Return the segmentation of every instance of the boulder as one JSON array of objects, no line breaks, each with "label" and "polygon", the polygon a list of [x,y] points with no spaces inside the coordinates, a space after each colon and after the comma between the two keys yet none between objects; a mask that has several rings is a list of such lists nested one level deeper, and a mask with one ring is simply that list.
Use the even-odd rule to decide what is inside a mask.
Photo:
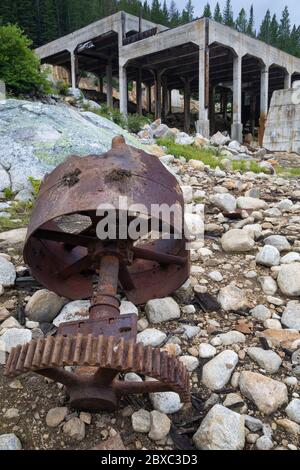
[{"label": "boulder", "polygon": [[247,349],[247,354],[263,369],[268,373],[273,374],[277,372],[281,365],[282,361],[278,354],[271,350],[265,350],[261,348],[257,347],[251,347]]},{"label": "boulder", "polygon": [[277,248],[271,245],[265,245],[259,252],[256,257],[256,263],[265,266],[269,267],[274,266],[278,266],[280,262],[280,253]]}]

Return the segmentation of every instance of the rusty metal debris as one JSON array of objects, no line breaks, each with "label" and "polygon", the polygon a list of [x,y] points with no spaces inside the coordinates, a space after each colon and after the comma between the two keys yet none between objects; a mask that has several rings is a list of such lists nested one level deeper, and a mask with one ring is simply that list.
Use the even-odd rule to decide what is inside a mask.
[{"label": "rusty metal debris", "polygon": [[[159,349],[136,342],[137,328],[137,318],[136,313],[121,315],[118,292],[124,292],[128,299],[139,305],[150,299],[163,297],[175,291],[189,276],[189,260],[183,233],[180,240],[174,236],[175,220],[168,221],[172,239],[140,240],[134,241],[129,236],[124,240],[116,239],[100,240],[97,236],[96,229],[101,217],[97,215],[97,207],[104,202],[116,206],[120,194],[127,197],[132,204],[143,204],[148,210],[143,214],[151,222],[151,204],[179,204],[183,210],[183,198],[177,181],[156,158],[126,145],[123,138],[117,137],[113,142],[112,150],[101,156],[70,157],[47,177],[42,186],[30,223],[24,250],[24,259],[30,267],[33,275],[42,285],[59,294],[73,300],[91,298],[91,305],[88,320],[61,324],[56,335],[38,339],[12,349],[6,367],[6,376],[13,376],[32,371],[64,384],[72,407],[80,409],[112,411],[117,408],[119,397],[125,394],[170,391],[178,392],[184,402],[189,401],[189,374],[185,367],[178,359]],[[136,372],[145,378],[140,382],[128,382],[123,380],[119,373]],[[161,215],[159,222],[161,234],[167,222]],[[65,370],[65,366],[72,367],[73,372]],[[95,289],[96,275],[99,281]]]}]

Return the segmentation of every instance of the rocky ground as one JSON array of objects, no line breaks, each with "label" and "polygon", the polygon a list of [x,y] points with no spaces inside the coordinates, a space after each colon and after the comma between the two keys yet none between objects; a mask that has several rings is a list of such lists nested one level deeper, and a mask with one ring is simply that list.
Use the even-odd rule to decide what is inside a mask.
[{"label": "rocky ground", "polygon": [[[172,392],[133,397],[122,401],[119,411],[112,414],[78,413],[70,408],[62,386],[29,373],[12,381],[3,377],[3,366],[0,371],[0,448],[25,449],[90,449],[95,447],[117,449],[225,449],[296,450],[300,448],[300,237],[300,183],[298,178],[283,178],[275,174],[230,171],[230,167],[212,169],[198,160],[189,160],[166,155],[160,159],[179,179],[187,205],[205,204],[205,238],[192,242],[190,279],[170,298],[151,300],[143,307],[138,309],[123,299],[122,312],[134,309],[138,315],[139,341],[164,348],[179,357],[190,371],[192,402],[182,406],[178,395]],[[87,301],[70,302],[38,286],[22,284],[21,279],[28,274],[21,253],[25,229],[0,233],[0,330],[1,360],[5,363],[5,352],[15,345],[45,334],[63,321],[86,317],[89,305]],[[203,302],[204,294],[209,294],[214,301],[212,308]],[[230,141],[219,143],[210,141],[210,145],[226,146],[229,155]],[[125,380],[142,380],[135,374],[126,374]],[[232,153],[237,156],[236,143],[232,145]],[[253,155],[247,148],[241,150],[247,155]]]}]

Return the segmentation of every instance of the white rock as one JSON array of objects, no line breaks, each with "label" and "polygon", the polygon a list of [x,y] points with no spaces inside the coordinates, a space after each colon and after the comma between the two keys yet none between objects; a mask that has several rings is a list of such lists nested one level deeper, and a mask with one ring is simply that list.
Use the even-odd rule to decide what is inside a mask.
[{"label": "white rock", "polygon": [[212,144],[220,146],[223,146],[230,142],[230,138],[229,137],[224,135],[220,132],[218,132],[212,136],[210,140]]},{"label": "white rock", "polygon": [[232,283],[224,287],[219,291],[217,299],[221,306],[223,310],[228,311],[236,311],[245,309],[248,305],[248,302],[244,292]]},{"label": "white rock", "polygon": [[188,162],[191,167],[197,170],[202,171],[203,171],[205,167],[204,163],[200,160],[190,159],[192,160],[188,160],[190,161]]},{"label": "white rock", "polygon": [[280,289],[282,293],[288,296],[292,297],[300,295],[300,263],[293,263],[286,265],[282,265],[278,275],[277,282]]},{"label": "white rock", "polygon": [[279,355],[274,352],[275,351],[269,350],[265,350],[261,348],[257,347],[249,347],[246,352],[254,361],[258,363],[260,367],[264,369],[267,373],[273,374],[277,372],[281,365],[282,361]]},{"label": "white rock", "polygon": [[261,285],[263,292],[268,295],[274,295],[277,291],[277,284],[275,280],[270,276],[260,276],[258,279],[258,280]]},{"label": "white rock", "polygon": [[182,312],[185,314],[193,314],[197,311],[196,310],[194,305],[187,305],[183,307],[182,308]]},{"label": "white rock", "polygon": [[32,337],[32,333],[31,330],[26,329],[12,328],[4,332],[1,336],[1,341],[5,346],[6,352],[10,352],[12,348],[17,346],[20,345],[26,344],[26,343],[31,341]]},{"label": "white rock", "polygon": [[265,245],[259,252],[256,257],[256,263],[268,267],[275,266],[279,265],[280,261],[280,254],[277,248],[271,245]]},{"label": "white rock", "polygon": [[131,417],[132,426],[134,431],[140,433],[147,433],[150,431],[151,423],[151,417],[150,412],[144,409],[141,409],[136,412],[133,413]]},{"label": "white rock", "polygon": [[238,362],[238,355],[234,351],[230,350],[225,350],[220,353],[207,363],[203,366],[202,381],[206,386],[212,390],[220,390],[228,383],[233,372]]},{"label": "white rock", "polygon": [[182,327],[184,331],[184,335],[189,339],[191,339],[199,334],[201,330],[200,331],[200,327],[195,326],[191,325],[183,325]]},{"label": "white rock", "polygon": [[12,434],[4,434],[0,435],[0,450],[9,451],[21,450],[22,449],[22,445],[19,439],[16,435],[11,433]]},{"label": "white rock", "polygon": [[38,322],[46,322],[50,323],[55,318],[65,304],[67,300],[57,295],[57,294],[46,289],[42,289],[35,292],[30,299],[27,304],[25,310],[26,315],[30,320]]},{"label": "white rock", "polygon": [[73,321],[86,320],[88,319],[90,305],[90,301],[86,300],[78,300],[67,303],[63,308],[59,314],[54,320],[53,322],[55,326],[59,326],[61,323]]},{"label": "white rock", "polygon": [[227,232],[222,236],[221,240],[221,244],[224,251],[229,253],[234,252],[241,253],[246,252],[252,250],[255,244],[253,237],[246,231],[239,229],[232,229]]},{"label": "white rock", "polygon": [[5,287],[9,287],[14,285],[16,277],[16,273],[14,265],[6,259],[2,257],[0,257],[0,284]]},{"label": "white rock", "polygon": [[267,415],[270,415],[288,401],[288,394],[286,385],[278,381],[272,379],[261,374],[247,371],[242,371],[240,375],[239,384],[240,390],[242,394],[254,403],[261,412]]},{"label": "white rock", "polygon": [[183,132],[179,132],[176,136],[175,139],[175,143],[181,145],[192,145],[194,142],[194,138]]},{"label": "white rock", "polygon": [[217,352],[216,348],[213,346],[207,343],[201,343],[199,347],[199,357],[202,358],[211,358],[215,356]]},{"label": "white rock", "polygon": [[282,316],[281,321],[283,325],[290,329],[294,329],[300,331],[300,302],[296,301],[289,301],[284,311]]},{"label": "white rock", "polygon": [[166,414],[173,414],[181,410],[183,404],[181,403],[180,398],[178,394],[174,392],[158,392],[149,394],[150,399],[154,408],[156,410]]},{"label": "white rock", "polygon": [[12,316],[9,316],[0,326],[0,335],[1,335],[6,331],[9,329],[14,328],[16,328],[21,329],[22,327],[18,321]]},{"label": "white rock", "polygon": [[180,187],[182,188],[181,189],[183,194],[185,204],[186,203],[191,203],[193,200],[193,190],[192,186],[184,185]]},{"label": "white rock", "polygon": [[209,278],[216,282],[220,282],[224,279],[223,278],[222,274],[218,271],[212,271],[214,272],[210,272],[208,275]]},{"label": "white rock", "polygon": [[136,306],[131,302],[123,300],[121,302],[120,309],[120,313],[121,315],[126,314],[130,314],[134,313],[134,314],[138,315],[138,310]]},{"label": "white rock", "polygon": [[125,381],[130,382],[142,382],[143,380],[139,375],[133,372],[129,372],[125,374],[124,379]]},{"label": "white rock", "polygon": [[260,224],[249,224],[245,226],[241,229],[249,233],[250,236],[256,240],[261,236],[262,232],[262,228]]},{"label": "white rock", "polygon": [[24,243],[26,236],[27,232],[27,228],[21,228],[19,229],[15,229],[0,233],[0,241],[1,245],[16,245],[14,244]]},{"label": "white rock", "polygon": [[288,199],[284,199],[282,200],[276,204],[276,207],[283,211],[289,212],[293,210],[294,205],[292,201],[293,200]]},{"label": "white rock", "polygon": [[179,357],[179,359],[185,366],[189,372],[191,372],[195,370],[198,367],[199,363],[198,359],[196,357],[188,355],[184,356]]},{"label": "white rock", "polygon": [[193,441],[197,449],[206,450],[243,450],[245,443],[245,438],[244,417],[236,413],[221,405],[216,404],[208,413],[202,422],[198,430],[193,437]]},{"label": "white rock", "polygon": [[223,345],[227,346],[228,345],[239,343],[244,343],[246,340],[246,338],[244,334],[240,332],[232,330],[232,331],[218,335],[221,340]]},{"label": "white rock", "polygon": [[270,245],[275,247],[281,252],[290,250],[291,246],[286,237],[285,237],[281,235],[272,235],[264,239],[264,244],[266,245]]},{"label": "white rock", "polygon": [[270,208],[264,211],[264,216],[267,217],[274,218],[281,217],[281,212],[278,208],[274,207],[272,208]]},{"label": "white rock", "polygon": [[232,213],[230,212],[235,212],[236,208],[236,201],[235,197],[227,193],[223,194],[216,194],[211,197],[211,202],[222,211]]},{"label": "white rock", "polygon": [[264,450],[262,451],[271,450],[274,446],[274,445],[272,441],[269,437],[265,436],[262,436],[258,438],[256,442],[256,448],[259,450]]},{"label": "white rock", "polygon": [[6,189],[10,188],[11,184],[9,175],[5,169],[0,165],[0,191],[2,191]]},{"label": "white rock", "polygon": [[269,309],[263,305],[257,305],[256,307],[250,310],[250,314],[255,318],[258,320],[263,321],[267,320],[267,319],[271,318],[272,315]]},{"label": "white rock", "polygon": [[289,418],[293,421],[299,424],[300,424],[300,399],[293,399],[289,404],[285,410]]},{"label": "white rock", "polygon": [[162,299],[154,299],[147,302],[145,309],[149,323],[156,324],[176,319],[180,318],[180,310],[179,306],[175,300],[171,297],[167,297]]},{"label": "white rock", "polygon": [[281,257],[280,263],[283,264],[290,264],[295,262],[299,262],[300,260],[300,253],[296,252],[291,252],[285,255],[286,256]]},{"label": "white rock", "polygon": [[148,435],[149,438],[154,441],[159,441],[165,438],[169,433],[171,426],[171,422],[167,415],[156,410],[150,412],[151,426],[150,431]]},{"label": "white rock", "polygon": [[264,321],[264,327],[267,329],[274,329],[278,330],[282,329],[282,327],[281,322],[277,319],[272,318]]},{"label": "white rock", "polygon": [[52,427],[56,427],[62,422],[63,422],[68,413],[68,408],[66,407],[57,407],[49,410],[46,416],[46,422],[47,426]]},{"label": "white rock", "polygon": [[255,210],[265,209],[267,207],[267,203],[264,201],[257,198],[247,197],[239,197],[237,200],[237,207],[244,210],[250,209]]},{"label": "white rock", "polygon": [[137,334],[137,342],[142,342],[145,346],[150,345],[154,347],[159,346],[164,342],[166,338],[166,334],[156,329],[148,328],[143,331]]}]

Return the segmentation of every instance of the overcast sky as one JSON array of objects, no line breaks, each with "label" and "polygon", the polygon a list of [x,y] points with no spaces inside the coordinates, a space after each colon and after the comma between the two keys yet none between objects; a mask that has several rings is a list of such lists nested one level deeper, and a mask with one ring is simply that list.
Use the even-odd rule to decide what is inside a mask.
[{"label": "overcast sky", "polygon": [[[234,11],[235,18],[242,7],[246,9],[245,5],[250,5],[247,7],[249,11],[249,8],[252,2],[254,6],[255,20],[255,25],[256,29],[258,29],[265,14],[268,8],[270,9],[271,13],[276,13],[279,19],[283,10],[286,5],[289,7],[290,14],[292,23],[294,24],[300,25],[300,9],[299,0],[254,0],[247,2],[240,0],[232,0],[232,4]],[[195,12],[197,16],[202,16],[204,5],[208,2],[204,0],[194,0],[193,3],[195,7]],[[175,0],[180,10],[186,5],[187,1],[185,0]],[[210,3],[212,10],[214,10],[217,0],[211,0]],[[223,11],[226,0],[220,0],[219,3]]]}]

